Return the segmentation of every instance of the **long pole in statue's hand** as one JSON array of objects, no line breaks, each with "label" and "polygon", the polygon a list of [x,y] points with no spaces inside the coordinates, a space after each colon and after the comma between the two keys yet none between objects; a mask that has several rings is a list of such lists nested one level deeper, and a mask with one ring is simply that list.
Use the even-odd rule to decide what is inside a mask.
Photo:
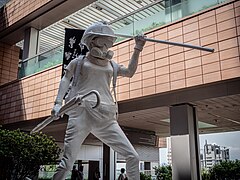
[{"label": "long pole in statue's hand", "polygon": [[[209,48],[200,46],[193,45],[184,43],[180,43],[168,41],[154,39],[148,38],[146,37],[145,39],[146,41],[159,43],[171,45],[184,47],[189,48],[201,50],[209,52],[214,52],[214,49],[213,48]],[[122,34],[115,33],[116,36],[128,38],[134,39],[135,36],[130,35]]]}]

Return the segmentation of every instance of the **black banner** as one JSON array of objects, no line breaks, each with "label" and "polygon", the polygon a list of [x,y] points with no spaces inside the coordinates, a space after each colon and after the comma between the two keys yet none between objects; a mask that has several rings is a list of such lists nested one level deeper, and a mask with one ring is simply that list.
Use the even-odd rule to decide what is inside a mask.
[{"label": "black banner", "polygon": [[81,43],[81,39],[83,35],[84,31],[85,30],[73,29],[66,28],[65,31],[64,51],[63,54],[63,68],[62,75],[66,66],[74,59],[80,55],[84,55],[86,54],[88,50],[87,50],[86,46],[82,45]]}]

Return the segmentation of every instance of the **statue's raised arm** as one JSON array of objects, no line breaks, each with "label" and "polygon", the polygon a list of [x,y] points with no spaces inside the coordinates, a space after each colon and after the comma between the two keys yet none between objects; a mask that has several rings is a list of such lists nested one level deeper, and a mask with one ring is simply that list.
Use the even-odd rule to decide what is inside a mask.
[{"label": "statue's raised arm", "polygon": [[122,66],[119,67],[119,71],[118,74],[122,76],[128,77],[132,77],[135,73],[137,69],[139,56],[141,51],[142,51],[144,46],[146,42],[145,37],[144,35],[139,35],[134,37],[135,41],[135,45],[133,53],[130,60],[129,64],[127,68]]}]

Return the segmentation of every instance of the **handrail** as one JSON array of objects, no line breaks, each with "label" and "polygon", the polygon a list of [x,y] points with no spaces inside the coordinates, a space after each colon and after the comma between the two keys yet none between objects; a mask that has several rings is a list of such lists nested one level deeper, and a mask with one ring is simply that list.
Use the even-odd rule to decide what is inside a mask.
[{"label": "handrail", "polygon": [[21,61],[23,63],[30,60],[31,59],[32,59],[46,53],[58,48],[64,45],[62,42],[61,44],[57,45],[51,49],[49,49],[40,53],[37,54],[31,57],[25,59]]}]

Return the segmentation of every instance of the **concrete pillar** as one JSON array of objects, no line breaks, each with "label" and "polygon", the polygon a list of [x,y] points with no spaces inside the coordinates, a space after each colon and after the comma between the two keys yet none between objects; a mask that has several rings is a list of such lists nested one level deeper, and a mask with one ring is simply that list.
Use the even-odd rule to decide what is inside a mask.
[{"label": "concrete pillar", "polygon": [[110,180],[110,147],[104,144],[103,145],[103,179],[106,180]]},{"label": "concrete pillar", "polygon": [[117,157],[115,152],[111,147],[110,150],[110,179],[114,179],[112,180],[116,179],[116,166],[117,158],[115,157]]},{"label": "concrete pillar", "polygon": [[116,159],[115,152],[108,146],[104,144],[103,145],[103,179],[106,180],[111,180],[115,179],[116,165]]},{"label": "concrete pillar", "polygon": [[173,176],[173,180],[201,180],[200,166],[199,143],[198,136],[199,138],[198,131],[196,109],[193,105],[189,104],[181,104],[170,107],[170,124],[171,144],[172,160]]},{"label": "concrete pillar", "polygon": [[24,38],[23,55],[23,60],[33,56],[37,54],[38,50],[38,45],[39,31],[36,29],[31,27],[25,30]]}]

